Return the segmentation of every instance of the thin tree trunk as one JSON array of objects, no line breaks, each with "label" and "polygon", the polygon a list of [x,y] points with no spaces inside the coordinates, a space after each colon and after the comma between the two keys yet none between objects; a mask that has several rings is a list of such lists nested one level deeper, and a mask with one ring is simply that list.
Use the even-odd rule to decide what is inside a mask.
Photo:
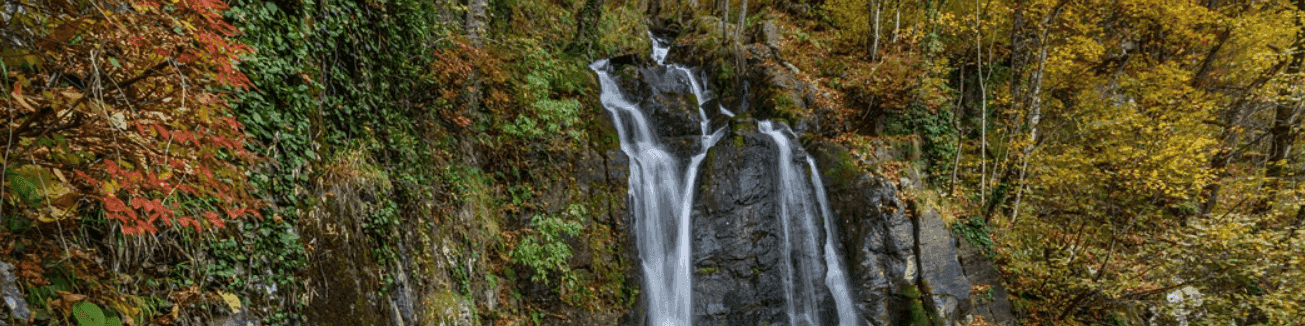
[{"label": "thin tree trunk", "polygon": [[[1298,100],[1294,103],[1280,103],[1276,104],[1274,123],[1269,132],[1271,136],[1270,152],[1266,166],[1265,175],[1268,180],[1265,184],[1266,194],[1255,207],[1255,211],[1260,213],[1267,212],[1278,194],[1281,187],[1281,178],[1287,175],[1287,165],[1298,133],[1295,129],[1303,102]],[[1297,20],[1298,32],[1295,44],[1292,50],[1293,54],[1284,72],[1288,76],[1300,74],[1302,63],[1305,59],[1305,44],[1302,44],[1305,39],[1305,21],[1298,13]],[[1296,0],[1297,6],[1305,5],[1305,0]],[[1288,96],[1296,95],[1283,93]]]},{"label": "thin tree trunk", "polygon": [[[1266,176],[1270,178],[1278,178],[1285,175],[1286,160],[1290,155],[1297,133],[1293,130],[1299,116],[1301,103],[1297,100],[1297,103],[1279,103],[1275,111],[1274,125],[1270,131],[1272,140],[1269,160],[1266,171]],[[1297,40],[1293,49],[1292,57],[1284,72],[1287,75],[1295,75],[1300,73],[1302,64],[1305,60],[1305,22],[1305,18],[1297,16],[1298,31]],[[1305,6],[1305,0],[1295,0],[1297,7]]]},{"label": "thin tree trunk", "polygon": [[[1238,147],[1241,132],[1239,127],[1241,119],[1245,114],[1244,109],[1251,95],[1286,67],[1288,69],[1293,69],[1290,64],[1297,63],[1295,69],[1300,69],[1299,59],[1302,53],[1299,47],[1303,46],[1298,40],[1295,55],[1288,61],[1282,61],[1268,68],[1240,92],[1238,98],[1223,115],[1223,132],[1224,148],[1214,155],[1211,159],[1210,170],[1218,172],[1215,181],[1210,183],[1202,190],[1203,200],[1199,217],[1203,218],[1208,217],[1217,204],[1221,187],[1220,180],[1229,174],[1224,170],[1231,162],[1239,154],[1250,145]],[[1298,38],[1305,37],[1305,27],[1298,16]],[[1297,0],[1298,5],[1305,5],[1305,0]]]},{"label": "thin tree trunk", "polygon": [[747,14],[748,4],[747,0],[743,0],[741,4],[738,27],[737,25],[736,30],[736,41],[741,42],[743,41],[742,37],[742,33],[745,27]]},{"label": "thin tree trunk", "polygon": [[[485,36],[488,18],[486,13],[488,0],[470,0],[468,3],[468,10],[466,15],[465,28],[466,35],[470,44],[474,47],[479,48],[483,47],[483,40]],[[479,77],[478,71],[472,69],[468,77],[467,86],[463,98],[463,107],[462,112],[463,116],[469,119],[475,119],[478,115],[478,106],[481,99],[481,93],[482,83]]]},{"label": "thin tree trunk", "polygon": [[486,9],[488,4],[488,0],[470,0],[468,3],[468,11],[466,17],[465,27],[467,36],[472,46],[479,48],[483,46],[483,38],[486,31],[487,18]]},{"label": "thin tree trunk", "polygon": [[952,118],[953,127],[956,131],[955,135],[956,147],[956,151],[953,162],[953,170],[949,182],[948,190],[946,194],[949,197],[954,195],[954,190],[959,170],[959,163],[963,150],[963,139],[964,132],[962,131],[961,118],[965,113],[964,101],[966,92],[965,89],[965,71],[963,68],[959,70],[959,93],[958,100],[955,106],[956,108]]},{"label": "thin tree trunk", "polygon": [[724,3],[720,25],[721,29],[721,36],[724,40],[722,41],[728,40],[728,31],[727,27],[730,15],[730,8],[731,0],[723,0]]},{"label": "thin tree trunk", "polygon": [[1038,38],[1039,52],[1037,60],[1038,67],[1033,71],[1030,82],[1032,89],[1028,98],[1028,113],[1029,143],[1024,147],[1022,158],[1022,165],[1020,169],[1015,201],[1012,211],[1011,222],[1016,223],[1020,206],[1028,164],[1037,141],[1038,124],[1041,117],[1040,107],[1041,103],[1042,81],[1044,75],[1049,46],[1048,41],[1050,26],[1068,0],[1062,0],[1042,21],[1039,26],[1040,30]]},{"label": "thin tree trunk", "polygon": [[585,5],[576,16],[577,26],[575,35],[571,44],[578,47],[591,48],[598,33],[598,27],[601,23],[602,17],[602,8],[606,0],[586,0]]},{"label": "thin tree trunk", "polygon": [[878,59],[878,46],[880,42],[881,34],[880,25],[880,11],[882,0],[874,0],[869,3],[871,15],[871,28],[873,31],[873,37],[870,46],[870,58],[872,61]]},{"label": "thin tree trunk", "polygon": [[899,0],[896,3],[894,10],[895,12],[894,25],[891,42],[894,44],[896,44],[898,40],[898,36],[900,28],[901,14],[900,8],[903,1]]},{"label": "thin tree trunk", "polygon": [[981,139],[980,144],[981,162],[980,203],[986,202],[987,176],[987,119],[986,96],[986,85],[983,73],[982,44],[982,36],[979,5],[976,0],[975,5],[976,9],[975,13],[976,21],[976,60],[978,84],[980,88],[981,128]]}]

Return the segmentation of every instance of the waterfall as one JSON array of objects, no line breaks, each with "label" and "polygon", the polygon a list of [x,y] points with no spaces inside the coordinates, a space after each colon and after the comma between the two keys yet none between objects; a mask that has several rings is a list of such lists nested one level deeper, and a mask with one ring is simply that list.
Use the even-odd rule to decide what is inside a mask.
[{"label": "waterfall", "polygon": [[824,246],[825,254],[824,256],[827,268],[825,277],[826,285],[834,297],[841,326],[856,326],[858,317],[854,307],[845,273],[835,249],[835,234],[832,224],[833,215],[830,211],[822,180],[817,169],[813,158],[808,155],[807,160],[811,173],[811,180],[821,211],[821,215],[826,233],[826,240]]},{"label": "waterfall", "polygon": [[[805,174],[792,159],[792,145],[786,132],[791,133],[787,127],[777,128],[769,121],[761,121],[759,125],[759,131],[770,136],[778,146],[778,160],[781,222],[785,241],[784,263],[785,273],[783,277],[790,325],[818,325],[817,288],[815,281],[821,265],[816,259],[823,258],[825,285],[834,298],[838,313],[840,326],[856,326],[856,315],[843,271],[834,247],[834,235],[823,186],[813,160],[806,157],[811,172],[810,183],[806,182]],[[822,222],[826,237],[823,249],[817,246],[818,229],[814,226],[818,218]]]},{"label": "waterfall", "polygon": [[649,38],[652,43],[652,49],[651,58],[659,65],[663,65],[666,57],[669,52],[670,42],[666,40],[656,37],[649,31]]},{"label": "waterfall", "polygon": [[[689,158],[687,166],[680,167],[681,160],[667,150],[650,128],[648,118],[638,105],[626,98],[610,73],[612,68],[607,60],[600,60],[589,66],[598,74],[601,85],[601,103],[611,115],[620,139],[620,148],[630,158],[629,207],[634,216],[637,244],[646,280],[644,290],[648,304],[649,321],[656,326],[687,326],[691,324],[691,253],[690,217],[693,192],[698,169],[707,152],[724,134],[724,128],[712,132],[706,114],[700,107],[710,99],[698,77],[689,69],[675,65],[668,66],[668,70],[686,77],[698,101],[701,124],[701,145],[699,151]],[[667,42],[654,40],[654,57],[659,63],[665,57]]]},{"label": "waterfall", "polygon": [[[620,148],[629,158],[628,208],[634,220],[633,229],[645,279],[643,291],[647,305],[647,322],[654,326],[690,326],[693,318],[691,257],[692,247],[691,213],[699,166],[708,152],[724,135],[726,127],[714,129],[704,108],[712,96],[695,70],[680,65],[664,63],[671,41],[652,37],[653,50],[651,57],[659,69],[652,73],[661,74],[687,86],[697,99],[700,131],[696,152],[686,159],[669,150],[651,124],[648,112],[644,112],[638,101],[626,97],[613,74],[614,66],[606,59],[594,62],[589,67],[598,74],[601,87],[601,103],[610,114],[620,141]],[[822,185],[813,160],[807,158],[811,175],[808,183],[806,173],[794,163],[788,127],[776,128],[768,121],[760,123],[760,131],[771,136],[779,148],[779,204],[783,230],[783,282],[789,326],[820,325],[821,284],[832,293],[837,309],[840,326],[858,325],[844,273],[835,250],[831,218]],[[823,231],[826,236],[823,247],[816,244],[821,231],[816,226],[816,221],[823,221]],[[720,115],[733,117],[734,113],[718,105]]]}]

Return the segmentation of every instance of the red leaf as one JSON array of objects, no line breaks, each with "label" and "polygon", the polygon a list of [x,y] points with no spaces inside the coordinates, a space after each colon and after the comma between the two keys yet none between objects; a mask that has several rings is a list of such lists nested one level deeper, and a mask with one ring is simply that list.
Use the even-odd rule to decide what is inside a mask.
[{"label": "red leaf", "polygon": [[106,171],[115,176],[121,172],[119,165],[115,161],[107,158],[104,162]]},{"label": "red leaf", "polygon": [[[124,176],[129,182],[133,183],[143,181],[143,176],[141,172],[137,171],[124,172]],[[125,187],[130,187],[130,183],[123,186]]]},{"label": "red leaf", "polygon": [[232,219],[234,219],[238,218],[243,215],[244,215],[246,208],[244,207],[238,207],[234,209],[228,209],[227,212],[228,216]]},{"label": "red leaf", "polygon": [[150,170],[146,175],[145,180],[146,184],[160,189],[165,189],[165,188],[161,181],[158,179],[157,174]]},{"label": "red leaf", "polygon": [[161,125],[157,124],[154,124],[153,126],[155,130],[159,133],[160,137],[165,139],[170,137],[171,133],[165,128]]},{"label": "red leaf", "polygon": [[173,132],[173,136],[174,136],[176,141],[181,144],[184,144],[189,141],[193,142],[194,140],[191,133],[187,131],[183,130],[178,130]]},{"label": "red leaf", "polygon": [[229,127],[234,130],[238,130],[240,127],[240,123],[235,119],[231,117],[224,117],[223,120],[226,121]]},{"label": "red leaf", "polygon": [[214,212],[210,211],[205,213],[205,217],[216,227],[224,227],[225,225],[224,221],[220,219],[218,215]]},{"label": "red leaf", "polygon": [[152,234],[157,232],[158,231],[156,227],[150,222],[141,221],[138,225],[139,225],[140,229],[142,229],[147,232]]},{"label": "red leaf", "polygon": [[179,224],[184,227],[187,226],[191,226],[195,228],[196,232],[201,232],[201,226],[199,222],[189,217],[182,216],[179,220]]},{"label": "red leaf", "polygon": [[102,182],[91,177],[80,170],[74,169],[74,172],[76,175],[78,177],[90,184],[98,188]]},{"label": "red leaf", "polygon": [[125,203],[116,197],[112,196],[104,197],[103,201],[105,205],[105,209],[111,212],[118,212],[131,211],[127,207]]}]

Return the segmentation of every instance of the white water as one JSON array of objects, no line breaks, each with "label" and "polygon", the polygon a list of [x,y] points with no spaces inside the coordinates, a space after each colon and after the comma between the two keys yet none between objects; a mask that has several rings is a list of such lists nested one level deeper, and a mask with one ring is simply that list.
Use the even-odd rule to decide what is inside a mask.
[{"label": "white water", "polygon": [[[793,162],[791,141],[785,132],[792,132],[785,128],[777,128],[769,121],[761,121],[759,125],[759,131],[768,135],[774,140],[779,149],[778,167],[781,179],[779,189],[781,193],[780,214],[785,240],[785,291],[790,325],[820,325],[819,321],[815,280],[819,273],[820,264],[813,260],[824,258],[824,284],[833,296],[838,313],[840,326],[857,326],[857,319],[845,277],[834,246],[834,235],[831,223],[831,216],[821,181],[813,159],[807,157],[811,175],[809,185],[804,178],[806,174]],[[822,222],[826,236],[823,248],[817,247],[815,222],[818,217]],[[822,248],[824,256],[817,257]],[[814,204],[811,197],[817,200]]]},{"label": "white water", "polygon": [[649,38],[652,44],[652,49],[651,58],[659,65],[664,65],[664,61],[669,51],[669,41],[660,39],[649,32]]},{"label": "white water", "polygon": [[826,285],[834,297],[839,317],[839,326],[856,326],[858,318],[853,304],[844,270],[841,264],[834,245],[836,233],[833,232],[832,223],[833,216],[830,211],[828,202],[821,177],[812,158],[808,155],[807,160],[811,173],[811,181],[819,203],[826,233],[825,252],[825,261],[827,266],[826,275]]},{"label": "white water", "polygon": [[[701,148],[682,166],[683,160],[668,151],[651,129],[648,118],[638,105],[626,98],[611,73],[612,68],[608,60],[598,60],[590,66],[600,79],[602,105],[611,115],[620,139],[620,148],[630,159],[629,208],[634,216],[634,228],[645,278],[644,290],[648,306],[648,323],[654,326],[688,326],[692,324],[691,221],[691,207],[698,169],[708,150],[724,136],[724,127],[711,131],[710,119],[702,108],[712,96],[694,70],[676,64],[664,65],[671,42],[652,37],[652,59],[678,78],[683,77],[698,101],[701,133]],[[822,265],[817,261],[820,249],[816,244],[817,231],[814,225],[817,214],[822,218],[827,236],[824,246],[825,285],[834,296],[841,326],[857,325],[844,273],[834,249],[830,214],[822,185],[812,160],[808,158],[811,170],[811,184],[819,203],[811,203],[812,194],[801,171],[793,164],[789,138],[767,121],[761,123],[760,130],[770,135],[780,147],[781,211],[785,241],[784,287],[790,325],[820,325],[815,283]],[[719,105],[720,113],[733,118],[733,113]]]},{"label": "white water", "polygon": [[[679,159],[665,149],[655,134],[651,132],[648,120],[640,107],[627,99],[610,74],[610,66],[608,60],[600,60],[590,66],[599,76],[602,90],[601,103],[611,114],[621,142],[621,148],[630,159],[630,210],[634,213],[638,247],[646,280],[644,291],[647,295],[649,322],[657,326],[687,326],[691,324],[691,246],[690,219],[694,185],[698,169],[707,152],[724,134],[724,127],[711,133],[709,121],[701,106],[709,100],[709,94],[690,69],[672,65],[669,69],[686,77],[700,105],[701,130],[701,149],[690,158],[687,166],[681,168]],[[666,43],[660,43],[654,38],[654,59],[661,63],[667,51]]]}]

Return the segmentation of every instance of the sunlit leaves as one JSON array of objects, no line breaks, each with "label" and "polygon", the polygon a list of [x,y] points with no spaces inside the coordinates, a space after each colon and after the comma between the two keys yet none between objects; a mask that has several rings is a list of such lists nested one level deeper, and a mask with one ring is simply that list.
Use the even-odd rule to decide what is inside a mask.
[{"label": "sunlit leaves", "polygon": [[[1143,304],[1166,309],[1165,295],[1189,285],[1204,295],[1200,306],[1183,308],[1200,317],[1200,324],[1290,323],[1290,312],[1299,310],[1301,275],[1292,266],[1302,252],[1290,230],[1301,194],[1285,181],[1267,180],[1264,176],[1265,126],[1272,121],[1272,110],[1262,109],[1296,101],[1301,93],[1300,78],[1273,70],[1289,58],[1283,49],[1297,41],[1295,18],[1300,13],[1288,1],[1242,3],[1158,2],[1153,1],[1023,1],[1000,4],[1022,12],[1025,29],[1047,33],[1019,54],[1036,59],[1038,42],[1046,41],[1047,55],[1044,68],[1040,134],[1037,144],[1022,137],[988,138],[988,148],[1034,148],[1029,158],[1027,200],[1018,207],[1020,220],[997,220],[997,253],[1009,259],[1005,267],[1017,294],[1035,306],[1028,311],[1031,321],[1083,322],[1111,313],[1111,304]],[[1027,118],[1017,109],[1004,85],[987,89],[996,92],[993,102],[1011,121],[1001,121],[997,126],[1022,128]],[[1210,216],[1201,216],[1213,184],[1224,187]],[[1214,166],[1218,154],[1239,151],[1227,167]],[[1058,19],[1043,21],[1054,5],[1064,4]],[[1027,133],[1019,128],[1000,135]],[[998,185],[982,185],[988,190],[1001,189]],[[999,169],[1009,169],[1001,160],[996,165]],[[1233,119],[1235,127],[1220,123]]]}]

